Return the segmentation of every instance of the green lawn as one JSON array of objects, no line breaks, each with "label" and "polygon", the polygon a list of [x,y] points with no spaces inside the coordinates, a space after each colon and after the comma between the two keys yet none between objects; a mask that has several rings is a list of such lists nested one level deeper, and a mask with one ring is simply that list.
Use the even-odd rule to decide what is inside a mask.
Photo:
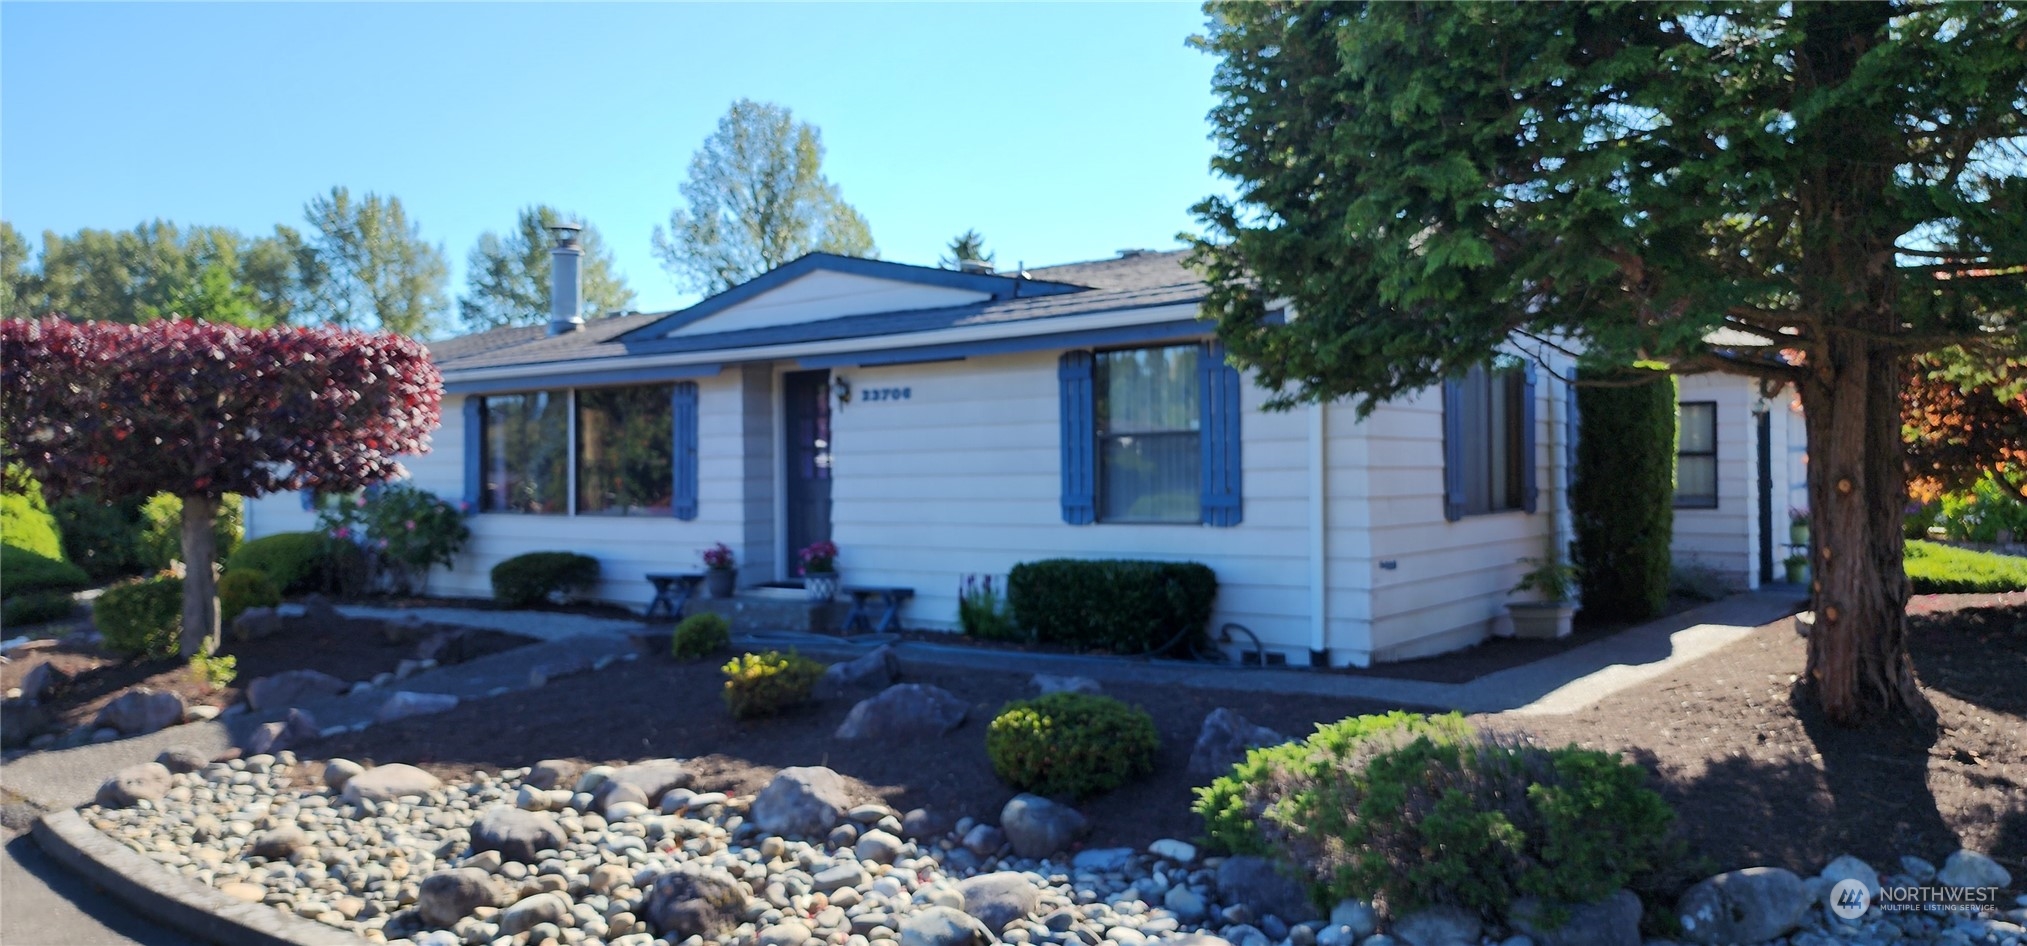
[{"label": "green lawn", "polygon": [[1992,593],[2027,590],[2027,558],[1967,550],[1925,541],[1911,540],[1905,544],[1905,566],[1915,594],[1962,593]]}]

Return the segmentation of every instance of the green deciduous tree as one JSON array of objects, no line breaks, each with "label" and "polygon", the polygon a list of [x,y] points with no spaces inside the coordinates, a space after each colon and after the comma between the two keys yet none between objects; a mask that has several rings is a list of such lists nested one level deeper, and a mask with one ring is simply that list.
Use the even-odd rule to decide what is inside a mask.
[{"label": "green deciduous tree", "polygon": [[958,269],[966,259],[990,263],[997,257],[985,249],[982,235],[974,229],[967,230],[953,238],[947,249],[947,254],[938,261],[945,268]]},{"label": "green deciduous tree", "polygon": [[447,271],[442,249],[421,239],[418,225],[410,222],[399,199],[368,193],[356,201],[345,187],[334,187],[329,194],[313,198],[304,210],[311,229],[301,277],[307,311],[312,318],[341,328],[377,328],[417,337],[429,333],[449,307],[445,293]]},{"label": "green deciduous tree", "polygon": [[[577,217],[543,204],[521,209],[514,228],[503,237],[491,231],[482,234],[468,258],[466,294],[458,302],[462,322],[473,331],[512,325],[538,324],[548,320],[550,301],[551,244],[548,227]],[[579,237],[583,253],[580,271],[584,316],[588,318],[630,307],[636,296],[615,269],[612,255],[595,228],[587,224]]]},{"label": "green deciduous tree", "polygon": [[[1198,205],[1211,234],[1196,247],[1214,287],[1208,306],[1228,347],[1289,401],[1354,396],[1364,405],[1430,386],[1518,336],[1585,348],[1610,363],[1656,358],[1679,370],[1725,370],[1797,387],[1805,409],[1810,455],[1815,614],[1806,679],[1827,718],[1845,724],[1880,717],[1934,719],[1906,652],[1900,388],[1911,353],[2020,336],[2027,321],[2027,115],[2027,11],[2007,4],[1307,4],[1213,4],[1202,46],[1217,55],[1216,168],[1236,180],[1236,197]],[[1268,298],[1289,297],[1300,317],[1276,325],[1261,317]]]},{"label": "green deciduous tree", "polygon": [[244,306],[233,306],[230,321],[251,325],[286,325],[294,314],[299,294],[299,262],[304,249],[297,233],[278,226],[274,235],[249,237],[228,228],[211,226],[180,227],[171,221],[155,220],[124,231],[84,229],[67,236],[45,232],[39,261],[30,267],[28,244],[9,225],[0,236],[0,249],[5,251],[6,313],[11,316],[59,314],[78,320],[141,323],[175,312],[180,300],[188,308],[188,293],[203,291],[244,298]]},{"label": "green deciduous tree", "polygon": [[667,229],[657,226],[653,238],[654,252],[680,287],[704,294],[716,293],[813,251],[861,257],[877,256],[866,220],[840,197],[839,188],[822,174],[823,147],[817,127],[795,120],[786,107],[743,99],[735,102],[691,161],[688,180],[680,188],[688,207],[673,210]]}]

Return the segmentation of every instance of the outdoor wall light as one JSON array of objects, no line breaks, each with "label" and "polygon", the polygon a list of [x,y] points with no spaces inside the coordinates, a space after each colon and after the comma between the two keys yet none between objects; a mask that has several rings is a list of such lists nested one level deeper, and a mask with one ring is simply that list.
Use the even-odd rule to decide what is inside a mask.
[{"label": "outdoor wall light", "polygon": [[832,379],[832,392],[838,402],[840,409],[851,401],[852,393],[851,385],[848,379],[838,376]]}]

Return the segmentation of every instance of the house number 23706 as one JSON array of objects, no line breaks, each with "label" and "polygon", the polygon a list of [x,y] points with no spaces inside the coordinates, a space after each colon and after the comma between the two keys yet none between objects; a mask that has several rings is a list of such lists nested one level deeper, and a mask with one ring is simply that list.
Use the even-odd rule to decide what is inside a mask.
[{"label": "house number 23706", "polygon": [[860,399],[869,402],[903,400],[911,399],[911,389],[907,387],[865,388],[860,393]]}]

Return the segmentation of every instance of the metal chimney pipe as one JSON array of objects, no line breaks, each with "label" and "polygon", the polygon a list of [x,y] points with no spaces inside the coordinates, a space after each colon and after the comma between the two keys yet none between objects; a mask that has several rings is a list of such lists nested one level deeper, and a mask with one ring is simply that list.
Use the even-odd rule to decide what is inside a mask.
[{"label": "metal chimney pipe", "polygon": [[581,275],[582,249],[579,240],[583,226],[574,222],[560,222],[549,227],[557,242],[552,250],[551,307],[547,335],[555,336],[583,329]]}]

